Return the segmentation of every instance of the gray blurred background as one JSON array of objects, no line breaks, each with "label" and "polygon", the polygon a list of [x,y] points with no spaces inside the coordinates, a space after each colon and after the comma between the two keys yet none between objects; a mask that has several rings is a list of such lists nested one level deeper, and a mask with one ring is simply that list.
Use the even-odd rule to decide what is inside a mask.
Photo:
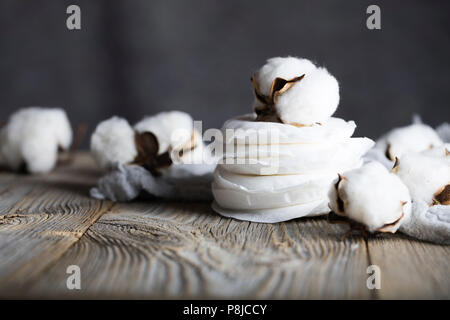
[{"label": "gray blurred background", "polygon": [[[421,114],[424,121],[434,126],[450,118],[449,58],[450,54],[450,1],[323,1],[164,0],[80,1],[0,0],[0,121],[5,122],[10,112],[27,105],[60,106],[66,109],[73,124],[88,123],[91,132],[98,122],[113,115],[120,115],[134,122],[143,116],[163,110],[178,109],[191,113],[195,120],[204,120],[204,128],[219,127],[225,119],[251,111],[253,98],[249,79],[252,73],[270,57],[292,55],[309,58],[326,67],[341,83],[341,100],[337,116],[356,121],[358,135],[375,138],[392,127],[408,124],[413,113]],[[66,27],[66,7],[71,4],[79,4],[82,12],[82,31],[69,31]],[[374,3],[381,7],[382,29],[373,31],[366,29],[366,7]]]}]

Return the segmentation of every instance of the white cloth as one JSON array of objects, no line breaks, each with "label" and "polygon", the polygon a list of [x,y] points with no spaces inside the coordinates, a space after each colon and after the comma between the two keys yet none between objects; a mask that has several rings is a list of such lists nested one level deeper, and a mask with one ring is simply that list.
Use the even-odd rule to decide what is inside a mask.
[{"label": "white cloth", "polygon": [[144,191],[150,195],[166,199],[175,200],[212,200],[212,196],[210,184],[213,178],[213,172],[215,165],[176,165],[163,175],[156,177],[144,168],[136,165],[124,165],[117,162],[111,171],[98,180],[97,187],[91,189],[90,193],[93,198],[103,200],[107,199],[109,200],[123,202],[132,200],[136,198]]},{"label": "white cloth", "polygon": [[402,223],[399,229],[401,232],[415,238],[422,240],[443,244],[450,244],[450,206],[446,205],[436,205],[431,207],[426,203],[422,201],[415,201],[412,205],[412,211],[410,219]]}]

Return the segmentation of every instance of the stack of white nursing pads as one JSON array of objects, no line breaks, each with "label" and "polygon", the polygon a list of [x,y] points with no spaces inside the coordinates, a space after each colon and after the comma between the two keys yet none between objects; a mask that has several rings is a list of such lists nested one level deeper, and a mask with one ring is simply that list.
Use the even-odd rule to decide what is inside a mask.
[{"label": "stack of white nursing pads", "polygon": [[326,214],[330,211],[328,196],[329,189],[339,173],[362,166],[362,157],[375,143],[367,138],[351,138],[356,126],[354,122],[332,117],[326,121],[310,126],[298,126],[274,122],[256,121],[256,115],[250,114],[227,121],[222,128],[223,136],[223,162],[216,167],[212,188],[214,196],[213,209],[221,215],[242,220],[270,223],[284,221],[299,217]]}]

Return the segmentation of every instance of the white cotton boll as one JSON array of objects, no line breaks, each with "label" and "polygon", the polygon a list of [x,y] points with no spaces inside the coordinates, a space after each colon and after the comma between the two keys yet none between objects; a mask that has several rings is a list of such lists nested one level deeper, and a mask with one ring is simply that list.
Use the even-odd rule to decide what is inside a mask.
[{"label": "white cotton boll", "polygon": [[154,134],[158,140],[159,146],[158,154],[162,154],[170,150],[169,149],[177,147],[184,144],[190,140],[193,129],[193,119],[189,114],[179,111],[171,111],[167,112],[162,112],[152,116],[146,117],[135,125],[134,128],[138,133],[149,132]]},{"label": "white cotton boll", "polygon": [[45,132],[39,135],[35,135],[31,133],[24,139],[21,147],[22,151],[23,158],[27,166],[27,170],[31,173],[45,173],[50,171],[56,166],[58,149],[55,137],[51,133]]},{"label": "white cotton boll", "polygon": [[6,166],[12,170],[18,170],[21,166],[23,164],[23,160],[21,152],[21,145],[20,141],[21,137],[21,134],[17,135],[9,135],[10,130],[7,125],[1,129],[0,136],[0,151],[2,158],[2,165]]},{"label": "white cotton boll", "polygon": [[449,156],[450,152],[450,143],[445,143],[445,144],[428,149],[421,152],[421,154],[433,157],[445,157]]},{"label": "white cotton boll", "polygon": [[273,57],[275,58],[268,59],[265,65],[260,68],[254,75],[254,79],[258,86],[259,92],[265,96],[269,96],[273,80],[278,77],[287,80],[307,74],[316,68],[314,64],[307,59],[292,57]]},{"label": "white cotton boll", "polygon": [[450,156],[445,156],[437,157],[436,155],[432,155],[420,153],[407,153],[400,158],[398,163],[393,171],[400,177],[403,182],[409,189],[413,201],[423,201],[432,206],[436,193],[450,183]]},{"label": "white cotton boll", "polygon": [[450,124],[446,122],[444,123],[443,123],[436,128],[436,132],[441,139],[442,140],[447,143],[450,143]]},{"label": "white cotton boll", "polygon": [[24,163],[29,173],[43,173],[51,171],[56,164],[58,148],[64,149],[68,149],[72,142],[72,130],[65,111],[61,109],[34,107],[30,107],[19,110],[11,116],[7,125],[2,128],[0,135],[0,152],[3,158],[3,163],[13,170],[18,170]]},{"label": "white cotton boll", "polygon": [[59,147],[65,150],[69,148],[72,144],[73,134],[70,123],[65,111],[61,109],[45,109],[47,110],[43,116],[41,122],[46,124],[52,132],[52,136],[54,136]]},{"label": "white cotton boll", "polygon": [[47,133],[53,136],[59,147],[63,149],[68,149],[72,142],[72,131],[69,120],[66,113],[63,109],[57,108],[28,107],[20,110],[11,116],[9,123],[17,129],[19,128],[30,128],[30,130],[23,130],[24,135],[32,136],[28,132],[31,130],[36,130],[35,134],[38,135],[45,131]]},{"label": "white cotton boll", "polygon": [[198,130],[193,130],[190,139],[182,145],[177,146],[170,152],[170,156],[174,164],[199,164],[203,162],[204,150],[204,146],[201,134]]},{"label": "white cotton boll", "polygon": [[336,214],[345,216],[352,220],[363,224],[369,232],[374,232],[378,231],[395,233],[404,218],[408,219],[411,211],[411,199],[408,189],[396,175],[390,172],[381,164],[377,162],[371,162],[359,168],[351,171],[344,172],[342,178],[334,185],[330,188],[330,207]]},{"label": "white cotton boll", "polygon": [[297,82],[288,90],[275,99],[275,108],[279,117],[283,123],[306,125],[311,125],[317,123],[325,123],[332,115],[336,110],[339,103],[339,85],[336,79],[323,68],[319,68],[305,75],[303,79]]},{"label": "white cotton boll", "polygon": [[394,161],[396,157],[400,157],[404,154],[410,152],[420,152],[433,147],[442,145],[443,142],[433,128],[427,125],[418,123],[415,123],[408,126],[394,129],[378,140],[376,147],[385,152],[387,157]]},{"label": "white cotton boll", "polygon": [[386,157],[385,152],[378,148],[374,147],[367,151],[367,153],[363,156],[364,162],[365,163],[375,161],[379,162],[385,166],[388,170],[392,169],[394,165],[394,161],[392,161]]},{"label": "white cotton boll", "polygon": [[135,143],[135,134],[133,129],[125,119],[117,117],[113,117],[100,123],[99,123],[91,138],[91,142],[90,149],[99,167],[103,169],[110,169],[114,163],[118,162],[124,164],[131,162],[137,157],[137,151]]}]

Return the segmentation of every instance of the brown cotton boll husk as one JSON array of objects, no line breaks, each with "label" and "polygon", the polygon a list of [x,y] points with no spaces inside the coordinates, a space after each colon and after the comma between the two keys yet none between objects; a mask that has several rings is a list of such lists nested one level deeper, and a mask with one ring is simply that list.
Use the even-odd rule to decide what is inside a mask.
[{"label": "brown cotton boll husk", "polygon": [[138,153],[135,159],[131,164],[139,165],[143,167],[149,171],[154,175],[160,175],[160,170],[169,166],[172,165],[172,161],[169,152],[165,152],[161,154],[158,153],[159,149],[159,145],[158,140],[154,134],[150,132],[145,132],[141,133],[135,132],[135,142]]},{"label": "brown cotton boll husk", "polygon": [[433,199],[434,204],[445,205],[450,205],[450,184],[448,184],[437,192],[435,194]]}]

